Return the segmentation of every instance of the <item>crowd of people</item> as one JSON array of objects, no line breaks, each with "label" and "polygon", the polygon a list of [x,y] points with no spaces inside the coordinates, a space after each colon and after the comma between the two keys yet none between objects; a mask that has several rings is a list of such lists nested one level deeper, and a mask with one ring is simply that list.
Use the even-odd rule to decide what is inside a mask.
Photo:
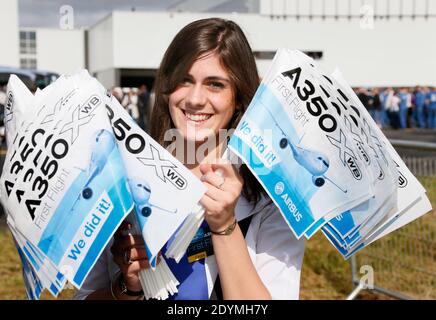
[{"label": "crowd of people", "polygon": [[6,103],[7,103],[6,86],[2,86],[0,83],[0,145],[4,145],[3,144],[5,141],[5,136],[4,117],[4,111]]},{"label": "crowd of people", "polygon": [[413,88],[398,88],[400,89],[386,88],[382,89],[376,88],[371,89],[361,88],[357,88],[356,93],[364,106],[368,111],[380,128],[404,129],[409,128],[425,128],[432,129],[436,128],[436,87],[429,87],[420,86]]}]

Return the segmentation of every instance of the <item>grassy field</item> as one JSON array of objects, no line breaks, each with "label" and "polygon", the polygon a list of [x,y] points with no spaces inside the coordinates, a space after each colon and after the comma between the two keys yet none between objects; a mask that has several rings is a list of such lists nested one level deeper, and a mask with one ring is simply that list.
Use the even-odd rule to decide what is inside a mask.
[{"label": "grassy field", "polygon": [[[378,241],[363,250],[357,256],[358,265],[369,265],[374,268],[376,285],[393,290],[397,290],[414,298],[436,299],[436,212],[433,211],[409,225]],[[307,242],[301,278],[301,299],[344,299],[353,289],[350,265],[319,232]],[[22,277],[19,258],[5,223],[4,218],[0,218],[0,299],[26,299]],[[421,180],[432,203],[436,205],[436,178],[426,178]],[[363,291],[359,296],[360,299],[386,299],[390,297]],[[70,299],[75,292],[72,290],[64,290],[57,299]],[[44,293],[41,299],[53,299],[50,294]]]},{"label": "grassy field", "polygon": [[[27,299],[25,293],[21,269],[21,263],[10,233],[6,225],[4,217],[0,218],[0,241],[1,245],[0,254],[0,300],[12,300]],[[74,293],[73,290],[64,290],[57,299],[70,299]],[[42,299],[55,299],[48,293],[44,291]]]}]

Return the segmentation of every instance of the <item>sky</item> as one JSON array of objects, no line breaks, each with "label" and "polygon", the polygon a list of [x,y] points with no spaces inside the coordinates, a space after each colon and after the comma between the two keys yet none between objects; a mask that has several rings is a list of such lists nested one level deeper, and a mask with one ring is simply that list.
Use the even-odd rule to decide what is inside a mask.
[{"label": "sky", "polygon": [[117,10],[156,11],[193,11],[224,12],[254,12],[258,10],[258,4],[259,0],[157,0],[18,0],[19,12],[19,21],[20,27],[56,27],[59,25],[60,9],[63,5],[70,5],[74,10],[74,24],[75,28],[87,27],[93,25],[112,11]]}]

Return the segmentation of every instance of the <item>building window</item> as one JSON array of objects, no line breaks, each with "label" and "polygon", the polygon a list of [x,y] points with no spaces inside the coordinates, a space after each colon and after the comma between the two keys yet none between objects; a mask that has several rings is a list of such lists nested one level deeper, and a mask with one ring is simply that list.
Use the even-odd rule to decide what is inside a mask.
[{"label": "building window", "polygon": [[21,58],[20,61],[20,67],[24,69],[37,69],[37,63],[35,58]]},{"label": "building window", "polygon": [[273,59],[276,52],[274,51],[253,51],[253,54],[256,59],[265,60],[271,60]]},{"label": "building window", "polygon": [[312,58],[312,59],[317,60],[321,60],[323,56],[323,52],[321,51],[304,51],[304,53]]},{"label": "building window", "polygon": [[34,31],[20,31],[20,53],[23,54],[36,54],[36,32]]},{"label": "building window", "polygon": [[[276,51],[253,51],[253,55],[254,55],[256,59],[265,60],[271,60],[274,58]],[[321,60],[323,56],[323,52],[321,51],[303,51],[305,54],[309,56],[315,60]]]}]

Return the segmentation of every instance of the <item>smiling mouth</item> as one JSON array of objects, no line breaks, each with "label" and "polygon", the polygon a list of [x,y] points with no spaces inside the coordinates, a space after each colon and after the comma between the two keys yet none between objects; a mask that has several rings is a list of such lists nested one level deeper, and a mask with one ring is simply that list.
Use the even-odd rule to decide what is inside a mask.
[{"label": "smiling mouth", "polygon": [[212,116],[212,114],[203,114],[205,113],[199,114],[194,114],[190,113],[185,110],[183,110],[183,112],[187,119],[194,122],[199,123],[203,122],[211,118]]}]

